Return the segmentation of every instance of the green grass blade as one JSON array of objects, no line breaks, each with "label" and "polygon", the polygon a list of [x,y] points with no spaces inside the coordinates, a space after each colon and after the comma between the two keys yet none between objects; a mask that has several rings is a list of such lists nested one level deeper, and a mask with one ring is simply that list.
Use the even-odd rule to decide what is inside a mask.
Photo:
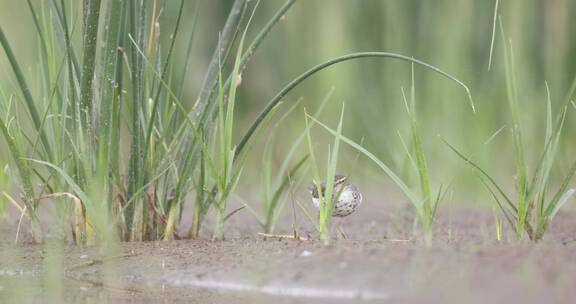
[{"label": "green grass blade", "polygon": [[[538,165],[538,167],[534,176],[536,180],[529,189],[527,199],[530,201],[534,200],[533,195],[538,195],[540,198],[537,208],[538,216],[536,217],[540,217],[543,215],[546,190],[547,185],[549,181],[549,176],[554,158],[561,130],[560,128],[557,134],[552,134],[553,130],[552,107],[549,87],[547,82],[545,82],[547,96],[546,101],[546,116],[545,147],[541,161]],[[553,140],[553,136],[555,136],[557,140]]]},{"label": "green grass blade", "polygon": [[265,215],[264,227],[266,232],[271,233],[274,225],[277,221],[278,217],[280,216],[283,204],[279,205],[280,199],[286,188],[289,184],[292,179],[307,161],[309,156],[305,155],[294,165],[288,174],[284,175],[281,183],[276,187],[274,192],[271,198],[267,211]]},{"label": "green grass blade", "polygon": [[322,63],[308,70],[290,82],[275,96],[271,100],[257,117],[248,130],[246,131],[239,144],[237,152],[239,153],[243,150],[244,146],[253,134],[255,130],[262,121],[268,114],[273,107],[279,102],[292,90],[309,77],[326,68],[341,62],[363,58],[390,58],[414,63],[422,66],[451,80],[455,82],[465,90],[471,106],[474,111],[475,108],[469,88],[462,82],[453,76],[436,67],[422,61],[406,56],[393,53],[381,52],[363,52],[361,53],[355,53],[335,58]]},{"label": "green grass blade", "polygon": [[[325,244],[329,244],[330,238],[328,234],[328,230],[334,206],[340,195],[340,192],[334,194],[334,180],[338,163],[339,148],[340,142],[340,136],[335,136],[333,149],[331,151],[329,145],[328,150],[328,160],[326,176],[326,183],[324,197],[319,202],[319,228],[320,238],[323,240]],[[341,114],[336,133],[341,136],[344,110],[344,105],[343,103]]]},{"label": "green grass blade", "polygon": [[109,4],[109,19],[106,45],[105,50],[105,61],[103,77],[101,81],[102,89],[102,94],[99,117],[98,156],[97,173],[102,178],[107,178],[108,170],[110,155],[110,142],[112,131],[112,125],[111,123],[114,97],[114,92],[116,87],[115,78],[115,67],[120,34],[120,23],[122,8],[122,1],[118,0],[111,0]]},{"label": "green grass blade", "polygon": [[547,82],[545,82],[546,94],[546,122],[545,141],[546,143],[551,140],[552,136],[553,127],[552,116],[552,107],[550,94],[550,90]]},{"label": "green grass blade", "polygon": [[[76,103],[79,95],[77,82],[79,82],[80,73],[77,69],[74,52],[71,43],[70,36],[66,14],[65,0],[61,0],[61,7],[59,10],[61,15],[62,29],[64,33],[64,40],[67,57],[68,67],[68,71],[69,87],[72,105]],[[53,0],[54,5],[56,8],[56,0]]]},{"label": "green grass blade", "polygon": [[[527,196],[530,199],[532,199],[536,193],[545,194],[545,189],[548,183],[551,169],[552,169],[553,163],[565,121],[567,109],[567,105],[561,108],[561,110],[557,115],[556,121],[554,127],[544,144],[545,145],[536,167],[531,187]],[[543,195],[541,195],[542,199]]]},{"label": "green grass blade", "polygon": [[412,155],[404,139],[400,133],[401,132],[397,132],[397,134],[400,140],[402,146],[411,165],[413,169],[417,171],[418,169],[416,162],[412,156]]},{"label": "green grass blade", "polygon": [[178,87],[176,89],[178,99],[182,98],[184,83],[187,75],[189,62],[191,57],[192,52],[192,48],[195,40],[194,41],[197,25],[198,17],[200,9],[199,10],[199,5],[202,1],[194,1],[194,5],[191,9],[194,13],[190,28],[190,32],[185,53],[184,58],[184,62],[182,65],[182,70],[180,75]]},{"label": "green grass blade", "polygon": [[246,205],[242,205],[244,206],[241,206],[228,213],[224,218],[223,221],[225,222],[231,217],[238,212],[244,209],[245,207],[246,209]]},{"label": "green grass blade", "polygon": [[210,62],[207,72],[201,87],[200,93],[193,110],[193,118],[196,122],[200,116],[204,111],[209,102],[209,98],[217,84],[218,80],[218,71],[220,70],[221,54],[225,53],[230,49],[236,30],[239,25],[243,12],[246,8],[246,0],[235,0],[233,4],[221,34],[219,42]]},{"label": "green grass blade", "polygon": [[336,132],[336,136],[334,138],[333,148],[329,157],[329,162],[327,167],[326,182],[326,194],[325,199],[327,204],[324,215],[327,222],[330,219],[333,207],[333,206],[339,195],[334,195],[333,191],[334,187],[334,176],[335,178],[338,162],[338,158],[339,154],[342,131],[343,120],[344,120],[345,105],[343,102],[339,121]]},{"label": "green grass blade", "polygon": [[238,85],[239,70],[242,50],[246,32],[245,30],[244,33],[240,41],[237,54],[232,73],[232,77],[230,89],[228,93],[228,101],[226,109],[226,113],[225,124],[226,128],[225,132],[227,145],[226,148],[231,149],[232,141],[232,135],[234,124],[234,114],[236,99],[236,93]]},{"label": "green grass blade", "polygon": [[74,192],[77,197],[82,201],[83,205],[86,209],[87,213],[94,215],[95,213],[94,204],[93,206],[92,202],[89,197],[83,190],[74,180],[70,175],[61,168],[51,163],[45,161],[33,159],[27,159],[27,160],[44,165],[54,170],[61,175],[70,187]]},{"label": "green grass blade", "polygon": [[263,193],[263,200],[265,212],[266,213],[270,212],[271,202],[271,193],[270,193],[272,185],[271,177],[272,175],[272,148],[274,141],[275,136],[270,136],[266,142],[263,151],[262,155],[261,180],[261,185]]},{"label": "green grass blade", "polygon": [[280,198],[280,197],[284,190],[288,185],[291,178],[298,172],[301,167],[305,164],[309,157],[309,155],[305,155],[293,166],[288,174],[284,175],[279,187],[277,187],[271,199],[272,203],[271,209],[274,210]]},{"label": "green grass blade", "polygon": [[[65,12],[65,2],[61,1],[62,6],[59,6],[57,0],[53,0],[51,1],[54,12],[56,12],[58,28],[62,33],[64,39],[63,43],[66,45],[71,45],[65,40],[67,40],[66,36],[68,31],[68,27]],[[68,48],[67,52],[69,52],[69,56],[71,60],[72,66],[71,70],[73,74],[72,76],[76,79],[80,79],[80,70],[77,58],[73,48]]]},{"label": "green grass blade", "polygon": [[[420,188],[423,202],[422,207],[422,211],[424,215],[423,222],[423,229],[425,234],[428,234],[433,220],[432,215],[433,213],[431,199],[432,201],[432,194],[430,188],[429,174],[428,172],[422,140],[416,114],[415,90],[414,71],[414,64],[412,64],[411,83],[411,93],[409,110],[409,114],[412,137],[416,158],[420,183]],[[404,100],[406,97],[403,91]]]},{"label": "green grass blade", "polygon": [[8,41],[3,31],[2,27],[0,27],[0,43],[4,50],[18,83],[20,89],[23,95],[28,111],[31,116],[34,126],[40,137],[45,151],[49,160],[53,159],[52,149],[44,128],[40,127],[42,125],[37,106],[32,96],[28,85],[20,68],[20,66],[16,59]]},{"label": "green grass blade", "polygon": [[260,218],[260,216],[257,211],[253,208],[242,198],[236,194],[233,194],[234,199],[238,200],[246,209],[258,223],[262,228],[263,226],[264,228],[265,224],[264,220]]},{"label": "green grass blade", "polygon": [[489,182],[493,186],[497,189],[498,193],[505,199],[509,207],[517,214],[517,209],[509,198],[496,182],[487,172],[460,152],[453,146],[448,142],[445,139],[441,138],[442,141],[454,152],[462,159],[471,166],[475,169],[479,171]]},{"label": "green grass blade", "polygon": [[321,190],[321,180],[317,163],[314,151],[314,146],[312,142],[310,129],[309,126],[309,117],[305,108],[304,111],[305,115],[306,131],[307,129],[306,136],[311,163],[314,184],[313,187],[316,187],[319,195],[319,200],[323,199],[323,194]]},{"label": "green grass blade", "polygon": [[[53,114],[54,101],[60,98],[61,102],[61,112],[62,117],[66,117],[66,109],[68,102],[59,95],[55,100],[55,94],[59,94],[58,82],[63,74],[64,68],[66,65],[66,58],[64,58],[59,65],[54,84],[49,95],[48,103],[44,112],[42,115],[40,128],[42,129],[49,128],[47,124],[47,120],[49,115]],[[32,154],[36,153],[38,146],[42,144],[41,137],[37,137],[35,141],[31,144],[33,153]],[[60,131],[60,137],[64,133],[62,129]],[[65,123],[61,123],[62,128],[64,128]],[[58,151],[58,148],[55,144],[55,151]],[[62,148],[65,145],[61,145]]]},{"label": "green grass blade", "polygon": [[568,173],[565,177],[562,183],[557,191],[554,196],[549,203],[545,211],[545,216],[549,216],[554,213],[558,211],[561,206],[559,206],[560,202],[565,194],[572,178],[576,173],[576,160],[570,168]]},{"label": "green grass blade", "polygon": [[480,179],[483,184],[487,190],[488,190],[507,220],[510,225],[513,229],[516,229],[516,224],[515,217],[514,213],[510,212],[502,203],[496,194],[490,186],[484,179],[482,176]]},{"label": "green grass blade", "polygon": [[496,130],[492,135],[488,137],[488,139],[484,141],[484,145],[487,145],[493,141],[506,127],[506,125],[503,125],[503,126]]},{"label": "green grass blade", "polygon": [[[44,76],[45,83],[45,87],[48,88],[52,86],[50,78],[51,76],[51,63],[50,61],[46,36],[38,18],[36,11],[32,3],[32,0],[27,0],[27,5],[33,20],[34,24],[40,43],[40,49],[42,54],[42,58],[45,72],[45,78]],[[58,100],[63,100],[58,86],[54,85],[55,92],[58,97]],[[58,81],[54,82],[58,84]]]},{"label": "green grass blade", "polygon": [[529,212],[530,204],[527,199],[527,176],[524,155],[524,149],[519,114],[518,96],[516,84],[516,79],[514,71],[514,54],[511,41],[507,41],[501,21],[500,26],[504,47],[505,56],[504,57],[508,100],[512,122],[512,130],[516,162],[516,177],[517,199],[517,204],[518,214],[516,227],[518,236],[523,237],[525,223]]},{"label": "green grass blade", "polygon": [[14,138],[10,134],[8,129],[2,118],[0,116],[0,130],[6,142],[11,155],[15,161],[20,177],[22,185],[24,197],[24,201],[27,207],[31,210],[30,214],[34,217],[36,216],[36,204],[34,201],[34,192],[32,184],[31,176],[31,172],[27,162],[24,160],[23,155]]},{"label": "green grass blade", "polygon": [[[256,50],[266,38],[273,28],[285,15],[288,10],[296,0],[287,0],[279,9],[276,13],[260,31],[244,53],[242,57],[239,73],[241,74],[244,70],[251,58],[254,54]],[[212,117],[211,114],[215,108],[213,106],[209,106],[208,108],[202,111],[202,119],[201,117],[202,124],[206,123],[207,126],[211,122],[205,122],[206,117]],[[230,75],[227,79],[224,85],[225,90],[229,89],[232,75]],[[212,98],[212,91],[204,98],[209,102]],[[215,90],[214,86],[211,90]],[[259,2],[255,5],[257,6]]]},{"label": "green grass blade", "polygon": [[257,49],[265,39],[277,23],[284,17],[286,13],[295,2],[297,0],[287,0],[278,10],[274,15],[262,28],[253,41],[248,47],[242,56],[240,67],[240,73],[242,72]]},{"label": "green grass blade", "polygon": [[83,41],[82,74],[80,88],[80,114],[81,126],[86,130],[91,130],[88,126],[90,120],[90,116],[92,105],[92,100],[94,95],[93,86],[95,68],[98,31],[98,27],[100,8],[100,0],[86,0],[84,3],[84,18]]},{"label": "green grass blade", "polygon": [[569,189],[559,198],[557,202],[553,204],[553,208],[550,211],[549,215],[549,220],[551,221],[557,213],[573,195],[576,190],[574,189]]},{"label": "green grass blade", "polygon": [[318,225],[311,214],[308,211],[302,204],[300,201],[296,200],[295,201],[296,203],[300,208],[304,214],[305,216],[313,226],[315,229],[315,230],[319,232],[320,230],[319,226]]},{"label": "green grass blade", "polygon": [[[165,61],[162,69],[160,78],[162,82],[166,83],[166,79],[169,63],[170,63],[179,28],[184,6],[184,0],[181,0],[176,21],[176,24],[171,36],[171,41]],[[146,134],[144,147],[144,151],[149,151],[148,150],[152,135],[152,131],[155,124],[158,114],[158,108],[160,104],[160,95],[164,87],[162,84],[158,86],[151,111],[150,112],[151,114],[149,118]],[[145,152],[144,159],[148,159],[147,158],[146,152]]]},{"label": "green grass blade", "polygon": [[440,185],[437,195],[434,201],[431,218],[435,218],[435,216],[436,216],[439,204],[445,195],[446,191],[447,193],[447,188],[443,193],[442,185]]},{"label": "green grass blade", "polygon": [[[311,127],[314,127],[315,122],[310,123],[312,124],[308,124],[299,136],[291,145],[290,149],[287,154],[280,168],[278,175],[280,177],[286,175],[284,174],[288,169],[290,162],[295,154],[302,143]],[[313,117],[317,119],[323,111],[328,102],[331,98],[334,91],[334,87],[332,87],[322,101],[315,112]],[[278,184],[278,181],[275,183]]]},{"label": "green grass blade", "polygon": [[[366,156],[381,168],[392,180],[400,189],[406,196],[414,205],[417,211],[421,214],[422,210],[420,202],[418,198],[411,192],[409,188],[399,176],[383,162],[379,159],[372,153],[360,145],[348,138],[343,135],[339,135],[342,141]],[[336,131],[325,125],[312,117],[309,118],[314,121],[325,129],[334,136],[338,136]]]},{"label": "green grass blade", "polygon": [[496,33],[497,21],[499,2],[499,0],[496,0],[494,8],[493,19],[492,29],[492,33],[490,43],[489,57],[488,64],[488,71],[490,71],[492,63],[494,45]]}]

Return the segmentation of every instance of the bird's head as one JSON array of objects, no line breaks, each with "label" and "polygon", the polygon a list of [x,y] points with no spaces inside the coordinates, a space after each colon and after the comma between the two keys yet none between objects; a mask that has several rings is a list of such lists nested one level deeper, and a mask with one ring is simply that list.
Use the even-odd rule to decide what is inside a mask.
[{"label": "bird's head", "polygon": [[[343,175],[338,174],[334,176],[333,188],[342,185],[347,179],[347,177]],[[318,192],[318,188],[315,182],[308,188],[313,198],[317,198],[319,197]],[[320,186],[322,193],[325,193],[326,187],[326,183],[322,182]]]}]

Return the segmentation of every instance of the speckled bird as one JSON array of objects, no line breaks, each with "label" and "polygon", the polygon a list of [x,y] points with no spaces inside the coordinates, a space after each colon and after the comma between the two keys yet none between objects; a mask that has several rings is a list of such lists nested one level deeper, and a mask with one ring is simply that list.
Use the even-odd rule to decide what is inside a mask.
[{"label": "speckled bird", "polygon": [[[344,217],[353,213],[360,205],[362,201],[362,195],[356,186],[348,182],[346,176],[342,175],[335,175],[332,195],[334,196],[340,194],[335,203],[332,213],[332,217]],[[312,201],[315,207],[319,209],[320,202],[318,192],[318,188],[313,184],[309,189],[312,196]],[[326,184],[322,182],[321,187],[322,194],[325,195],[326,188]]]}]

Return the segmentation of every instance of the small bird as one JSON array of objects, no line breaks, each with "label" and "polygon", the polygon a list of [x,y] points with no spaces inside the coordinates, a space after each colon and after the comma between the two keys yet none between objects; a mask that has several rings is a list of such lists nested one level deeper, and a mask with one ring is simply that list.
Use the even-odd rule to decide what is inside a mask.
[{"label": "small bird", "polygon": [[[348,182],[347,181],[347,177],[343,175],[335,175],[333,187],[333,197],[339,194],[338,198],[335,202],[332,212],[332,217],[344,217],[349,215],[355,211],[360,205],[362,201],[362,195],[356,186]],[[312,201],[315,207],[319,208],[320,203],[318,189],[314,183],[309,189],[312,196]],[[322,182],[321,187],[322,194],[325,195],[326,188],[326,184]]]}]

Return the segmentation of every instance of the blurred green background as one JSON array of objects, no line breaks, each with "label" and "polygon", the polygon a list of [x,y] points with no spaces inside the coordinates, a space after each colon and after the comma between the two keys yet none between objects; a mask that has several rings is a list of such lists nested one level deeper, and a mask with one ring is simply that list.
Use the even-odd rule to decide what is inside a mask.
[{"label": "blurred green background", "polygon": [[[512,148],[503,59],[503,40],[499,25],[496,30],[492,68],[488,71],[488,63],[495,1],[362,0],[354,1],[315,0],[297,1],[259,49],[243,75],[238,100],[238,137],[242,134],[266,103],[288,82],[313,65],[337,56],[360,51],[387,51],[414,57],[436,66],[457,77],[469,86],[476,105],[476,114],[471,111],[465,92],[454,83],[419,67],[415,68],[416,92],[419,118],[433,184],[451,183],[456,194],[471,200],[481,188],[474,175],[439,139],[440,134],[512,187],[514,156]],[[344,134],[357,141],[362,141],[367,148],[398,171],[410,176],[417,183],[415,171],[410,168],[399,135],[409,142],[409,124],[400,89],[410,87],[410,64],[390,60],[363,59],[337,65],[311,78],[285,98],[287,105],[303,96],[302,106],[312,112],[332,87],[336,89],[321,120],[335,127],[342,102],[346,104]],[[576,72],[576,19],[576,2],[567,0],[542,1],[532,0],[502,0],[498,11],[504,30],[514,49],[515,64],[528,164],[532,168],[543,147],[546,101],[545,81],[549,86],[553,105],[558,109]],[[232,1],[200,1],[196,41],[185,85],[185,104],[193,104]],[[33,88],[40,83],[38,39],[25,1],[0,0],[0,22],[22,65]],[[355,176],[364,183],[386,183],[387,179],[371,162],[362,157],[354,164],[355,152],[344,146],[339,170]],[[280,163],[285,151],[304,128],[303,108],[299,108],[290,115],[274,147],[275,157]],[[573,107],[568,113],[567,125],[557,160],[557,173],[563,175],[569,162],[573,161],[576,145]],[[245,189],[257,189],[262,145],[253,149],[242,180]],[[15,94],[15,102],[21,102],[18,89],[4,54],[0,51],[0,86],[6,95]],[[261,2],[251,27],[258,30],[284,1],[267,0]],[[160,17],[161,31],[169,32],[175,21],[178,3],[170,1],[159,1],[163,6]],[[68,1],[73,10],[73,40],[78,46],[81,42],[81,1]],[[321,164],[332,138],[320,129],[315,129],[313,134]],[[182,35],[187,35],[194,16],[191,0],[184,14]],[[186,39],[177,42],[176,62],[182,62]],[[0,147],[0,162],[7,163],[8,157],[4,147]],[[502,131],[490,141],[491,136],[502,127]],[[249,30],[248,41],[257,33]]]}]

